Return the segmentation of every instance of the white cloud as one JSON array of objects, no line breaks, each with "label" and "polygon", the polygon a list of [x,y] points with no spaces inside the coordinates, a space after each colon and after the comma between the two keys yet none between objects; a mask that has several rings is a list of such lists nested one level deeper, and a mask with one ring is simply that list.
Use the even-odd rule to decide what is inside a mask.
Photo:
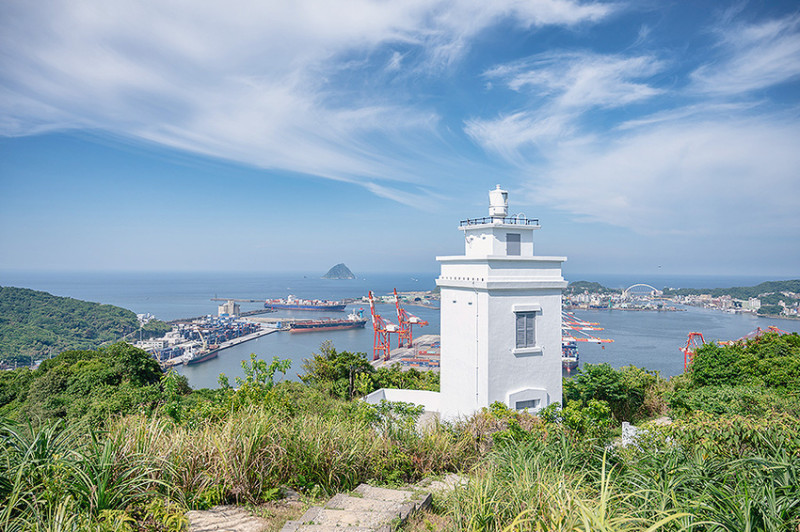
[{"label": "white cloud", "polygon": [[719,37],[720,58],[715,62],[702,65],[692,73],[693,89],[702,92],[720,94],[739,94],[768,87],[800,77],[800,15],[794,15],[757,24],[730,24],[726,21],[716,32]]},{"label": "white cloud", "polygon": [[405,55],[395,50],[392,55],[387,64],[386,69],[388,71],[396,71],[400,69],[402,61]]},{"label": "white cloud", "polygon": [[536,91],[537,95],[552,95],[555,104],[561,107],[616,107],[650,98],[664,91],[636,80],[650,77],[664,69],[664,63],[652,56],[634,56],[602,55],[586,52],[579,52],[543,54],[514,63],[497,67],[487,72],[486,76],[504,78],[509,88],[515,91]]},{"label": "white cloud", "polygon": [[465,132],[474,140],[486,149],[499,154],[505,158],[517,162],[521,161],[519,152],[520,148],[526,145],[549,145],[564,139],[574,132],[573,116],[560,113],[547,115],[543,113],[518,112],[513,114],[502,116],[493,120],[486,120],[472,119],[465,122]]},{"label": "white cloud", "polygon": [[519,151],[527,145],[545,147],[569,140],[573,136],[581,136],[581,119],[584,113],[594,108],[615,108],[650,99],[664,92],[660,89],[636,80],[652,76],[664,69],[664,63],[652,56],[638,56],[630,57],[571,52],[542,54],[512,63],[497,66],[485,73],[486,78],[502,80],[511,90],[529,95],[528,105],[520,110],[491,119],[472,118],[465,122],[465,132],[480,145],[511,160],[519,161]]},{"label": "white cloud", "polygon": [[[800,168],[800,151],[796,147],[800,132],[797,120],[768,111],[770,101],[731,102],[719,95],[659,86],[652,78],[665,72],[672,64],[654,55],[603,55],[587,52],[551,52],[494,67],[484,74],[488,78],[527,98],[522,105],[489,118],[472,118],[465,123],[465,132],[479,145],[513,165],[528,191],[531,202],[570,213],[577,220],[600,222],[648,235],[703,235],[719,239],[720,245],[732,245],[738,235],[754,237],[768,231],[792,239],[800,230],[796,199],[800,194],[796,168]],[[789,79],[792,72],[797,21],[793,18],[776,23],[747,27],[734,55],[714,73],[716,84],[725,76],[740,76],[738,84],[727,84],[731,93]],[[761,60],[745,66],[742,59],[760,52]],[[626,106],[625,112],[611,115],[607,110]]]},{"label": "white cloud", "polygon": [[779,234],[796,234],[800,227],[796,198],[800,196],[800,181],[796,177],[796,170],[800,165],[800,153],[793,147],[800,136],[800,128],[795,121],[783,121],[771,117],[718,119],[714,120],[689,118],[632,129],[623,136],[599,139],[589,143],[565,146],[552,154],[547,168],[536,183],[528,185],[531,200],[550,205],[559,205],[582,219],[626,227],[645,234],[668,234],[719,235],[735,241],[736,236],[771,233],[770,239]]},{"label": "white cloud", "polygon": [[[609,4],[585,4],[567,0],[508,0],[485,3],[481,1],[412,0],[404,2],[354,0],[345,4],[323,0],[256,3],[240,0],[225,3],[182,0],[104,2],[100,0],[74,2],[9,0],[0,6],[0,88],[6,97],[0,103],[0,135],[28,135],[55,130],[90,127],[247,164],[358,182],[391,181],[418,181],[419,168],[435,156],[433,146],[438,142],[436,113],[377,81],[366,90],[358,83],[408,63],[408,54],[395,50],[388,65],[372,66],[362,58],[382,49],[415,49],[416,69],[458,61],[476,34],[503,18],[515,19],[520,26],[571,25],[600,20],[616,8]],[[406,152],[409,137],[417,140],[416,170],[396,158]]]}]

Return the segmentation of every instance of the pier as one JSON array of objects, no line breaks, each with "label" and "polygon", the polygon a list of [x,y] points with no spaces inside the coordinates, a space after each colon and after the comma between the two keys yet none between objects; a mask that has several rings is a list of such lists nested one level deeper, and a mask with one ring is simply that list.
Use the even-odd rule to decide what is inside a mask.
[{"label": "pier", "polygon": [[[215,348],[216,350],[221,351],[234,346],[280,331],[281,329],[262,325],[261,329],[253,333],[225,341],[219,344],[219,347]],[[159,363],[163,369],[183,364],[190,359],[185,354]]]}]

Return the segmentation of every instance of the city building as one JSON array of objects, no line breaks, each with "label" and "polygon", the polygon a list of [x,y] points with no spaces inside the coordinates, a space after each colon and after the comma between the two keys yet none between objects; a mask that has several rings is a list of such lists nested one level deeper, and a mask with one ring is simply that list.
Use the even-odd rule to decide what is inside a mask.
[{"label": "city building", "polygon": [[236,317],[240,315],[240,305],[236,301],[229,300],[223,304],[218,306],[218,317]]}]

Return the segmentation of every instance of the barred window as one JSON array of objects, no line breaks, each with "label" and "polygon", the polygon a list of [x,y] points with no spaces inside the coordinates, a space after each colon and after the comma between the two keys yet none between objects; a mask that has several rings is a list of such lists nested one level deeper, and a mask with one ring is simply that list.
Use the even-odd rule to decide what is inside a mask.
[{"label": "barred window", "polygon": [[536,347],[535,330],[535,312],[518,312],[516,315],[516,347],[521,348]]}]

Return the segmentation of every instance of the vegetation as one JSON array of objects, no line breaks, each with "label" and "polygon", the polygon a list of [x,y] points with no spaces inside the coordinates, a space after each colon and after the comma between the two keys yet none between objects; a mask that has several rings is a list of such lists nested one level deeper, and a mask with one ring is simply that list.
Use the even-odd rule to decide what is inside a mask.
[{"label": "vegetation", "polygon": [[737,299],[747,299],[753,297],[757,297],[763,294],[771,294],[775,293],[779,294],[783,292],[800,293],[800,279],[795,280],[777,281],[772,281],[764,282],[752,287],[739,287],[725,288],[703,289],[690,289],[688,288],[676,289],[665,288],[663,292],[665,296],[680,296],[710,294],[713,298],[727,295]]},{"label": "vegetation", "polygon": [[[68,349],[94,349],[105,343],[116,341],[132,333],[139,333],[139,321],[133,312],[116,306],[86,302],[70,298],[54,296],[45,292],[13,287],[0,287],[0,361],[13,365],[31,365],[34,360],[42,359]],[[157,320],[152,320],[143,327],[141,333],[143,338],[162,335],[169,330],[169,326]]]},{"label": "vegetation", "polygon": [[305,374],[300,377],[303,382],[322,390],[333,396],[348,399],[363,396],[382,388],[411,389],[439,391],[439,374],[435,372],[421,372],[412,368],[404,372],[397,363],[389,368],[381,367],[376,370],[368,361],[364,353],[337,352],[331,344],[327,343],[322,346],[320,354],[315,354],[303,364]]},{"label": "vegetation", "polygon": [[[414,482],[428,475],[459,471],[470,479],[418,521],[422,530],[433,520],[439,530],[600,530],[795,531],[800,524],[800,336],[768,334],[748,343],[700,348],[690,373],[668,380],[640,368],[586,365],[565,387],[565,406],[551,405],[537,416],[513,411],[498,403],[469,419],[417,427],[420,409],[400,402],[371,405],[352,399],[381,384],[436,387],[435,379],[393,369],[371,371],[363,354],[340,353],[328,345],[306,362],[303,382],[281,382],[286,361],[251,359],[243,364],[245,375],[232,386],[223,375],[220,389],[191,391],[176,373],[161,374],[140,351],[120,343],[97,351],[67,351],[38,368],[3,372],[0,388],[4,420],[0,422],[0,530],[186,530],[185,510],[223,503],[258,504],[280,497],[283,488],[289,486],[312,498],[349,490],[364,480],[391,486]],[[633,445],[622,446],[615,441],[621,421],[637,421],[640,431]],[[646,421],[667,414],[673,422]]]},{"label": "vegetation", "polygon": [[[101,426],[114,415],[151,411],[160,400],[162,373],[158,364],[148,353],[124,343],[118,343],[95,351],[65,351],[52,359],[46,360],[34,371],[24,368],[13,371],[0,371],[0,415],[8,418],[39,423],[60,419],[65,419],[74,422],[86,421],[93,426]],[[184,390],[189,390],[184,378],[181,383]]]},{"label": "vegetation", "polygon": [[608,288],[596,282],[584,281],[576,281],[574,282],[570,282],[564,292],[566,294],[571,295],[585,292],[596,293],[617,293],[622,291]]}]

